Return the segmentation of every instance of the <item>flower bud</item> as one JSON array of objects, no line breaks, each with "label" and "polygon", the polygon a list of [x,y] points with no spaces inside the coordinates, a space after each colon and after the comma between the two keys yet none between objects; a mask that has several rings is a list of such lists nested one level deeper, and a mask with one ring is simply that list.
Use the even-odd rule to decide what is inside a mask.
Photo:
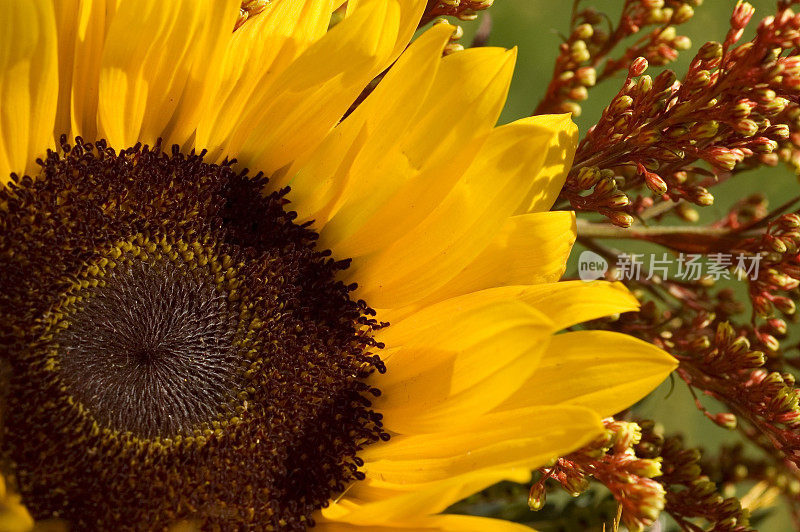
[{"label": "flower bud", "polygon": [[697,187],[694,192],[693,197],[693,202],[701,206],[711,206],[714,202],[714,198],[712,194],[702,187]]},{"label": "flower bud", "polygon": [[583,190],[587,190],[593,187],[601,179],[601,174],[597,167],[585,167],[580,169],[575,179],[576,184]]},{"label": "flower bud", "polygon": [[546,489],[543,482],[536,482],[531,488],[529,493],[528,504],[529,508],[533,511],[537,511],[544,507],[546,500]]},{"label": "flower bud", "polygon": [[739,0],[734,10],[730,20],[730,23],[733,28],[740,29],[744,28],[749,22],[755,11],[754,7],[750,3]]},{"label": "flower bud", "polygon": [[593,26],[589,24],[581,24],[574,29],[573,35],[575,39],[584,40],[584,41],[589,39],[593,36],[594,32]]},{"label": "flower bud", "polygon": [[687,4],[683,4],[675,11],[672,17],[672,22],[676,24],[681,24],[686,22],[693,17],[694,11],[692,7]]},{"label": "flower bud", "polygon": [[675,50],[681,51],[690,49],[692,45],[691,39],[688,36],[680,35],[672,39],[672,45]]},{"label": "flower bud", "polygon": [[572,100],[579,101],[585,101],[588,97],[588,92],[585,86],[578,86],[568,90],[567,97]]},{"label": "flower bud", "polygon": [[694,125],[691,129],[691,137],[697,139],[713,138],[717,134],[719,127],[719,123],[715,120],[711,120],[706,122],[700,122]]},{"label": "flower bud", "polygon": [[699,70],[693,74],[691,78],[688,80],[688,84],[693,88],[705,87],[710,83],[711,77],[709,70]]},{"label": "flower bud", "polygon": [[679,203],[675,210],[676,214],[684,221],[694,223],[698,221],[700,217],[699,213],[696,209],[692,208],[690,204],[684,203]]},{"label": "flower bud", "polygon": [[645,58],[640,56],[635,59],[631,64],[629,68],[629,77],[637,77],[643,74],[648,67],[648,62]]},{"label": "flower bud", "polygon": [[703,155],[706,160],[713,165],[724,170],[731,171],[740,159],[737,152],[721,146],[715,146],[705,151]]},{"label": "flower bud", "polygon": [[646,184],[651,191],[657,195],[662,195],[666,193],[668,189],[667,184],[658,174],[645,170],[644,175]]},{"label": "flower bud", "polygon": [[654,144],[661,140],[661,134],[657,131],[653,130],[649,130],[642,133],[637,137],[640,143],[645,145],[649,145]]},{"label": "flower bud", "polygon": [[581,67],[575,71],[575,75],[579,83],[584,86],[589,87],[596,85],[596,70],[592,67]]},{"label": "flower bud", "polygon": [[762,366],[766,363],[766,358],[763,352],[759,351],[751,351],[740,358],[743,365],[748,368],[757,368]]},{"label": "flower bud", "polygon": [[764,114],[768,116],[773,116],[778,114],[784,111],[789,102],[785,98],[779,97],[775,97],[770,101],[764,104],[761,108]]},{"label": "flower bud", "polygon": [[758,131],[758,126],[754,120],[748,119],[742,119],[734,123],[733,127],[736,131],[738,133],[746,137],[755,135]]},{"label": "flower bud", "polygon": [[800,216],[796,213],[789,213],[781,216],[780,220],[780,224],[784,227],[788,229],[793,229],[800,228]]},{"label": "flower bud", "polygon": [[780,140],[787,140],[790,136],[790,130],[788,125],[782,124],[777,124],[767,128],[765,134],[770,137]]},{"label": "flower bud", "polygon": [[633,103],[633,98],[626,95],[622,95],[615,98],[610,107],[611,112],[616,114],[626,110],[626,109],[630,108]]},{"label": "flower bud", "polygon": [[615,209],[621,208],[630,205],[630,201],[628,197],[624,192],[618,191],[610,195],[604,202],[605,206],[610,208]]},{"label": "flower bud", "polygon": [[756,153],[763,154],[770,154],[778,149],[778,144],[776,141],[769,139],[765,137],[760,137],[755,139],[748,144],[749,149]]},{"label": "flower bud", "polygon": [[786,322],[782,319],[777,318],[773,318],[766,321],[771,330],[776,334],[781,335],[785,335],[788,329]]},{"label": "flower bud", "polygon": [[634,217],[626,213],[617,211],[611,211],[613,212],[603,213],[605,216],[609,218],[614,225],[624,228],[628,228],[632,226],[634,222]]},{"label": "flower bud", "polygon": [[780,349],[780,344],[778,340],[773,336],[769,334],[759,334],[758,336],[763,345],[770,351],[775,352]]},{"label": "flower bud", "polygon": [[689,129],[685,126],[681,125],[677,125],[669,128],[665,133],[666,137],[673,139],[677,139],[685,136],[689,133]]},{"label": "flower bud", "polygon": [[697,56],[702,59],[706,61],[722,57],[723,48],[721,43],[714,41],[705,43],[698,52]]},{"label": "flower bud", "polygon": [[636,88],[636,94],[640,96],[644,96],[652,89],[653,83],[652,78],[648,75],[644,75],[638,80]]},{"label": "flower bud", "polygon": [[786,297],[777,297],[773,299],[773,303],[781,312],[785,314],[790,315],[794,314],[796,310],[796,306],[793,300]]},{"label": "flower bud", "polygon": [[617,189],[616,181],[612,178],[606,177],[602,177],[601,173],[601,180],[597,184],[594,189],[593,195],[598,196],[605,196],[611,193]]},{"label": "flower bud", "polygon": [[715,338],[716,345],[727,345],[731,343],[734,339],[736,335],[735,331],[729,322],[721,322],[717,327]]},{"label": "flower bud", "polygon": [[582,63],[589,60],[591,56],[587,48],[585,41],[581,40],[577,40],[572,43],[570,50],[570,58],[573,62],[578,63]]},{"label": "flower bud", "polygon": [[761,296],[756,296],[753,300],[753,307],[757,314],[764,317],[772,315],[774,308],[771,302],[767,299]]},{"label": "flower bud", "polygon": [[659,459],[640,459],[632,461],[627,469],[631,473],[640,477],[650,478],[659,477],[662,473],[661,464]]},{"label": "flower bud", "polygon": [[752,111],[756,107],[756,103],[750,100],[746,99],[740,99],[732,109],[731,113],[735,118],[739,119],[743,119],[749,117]]}]

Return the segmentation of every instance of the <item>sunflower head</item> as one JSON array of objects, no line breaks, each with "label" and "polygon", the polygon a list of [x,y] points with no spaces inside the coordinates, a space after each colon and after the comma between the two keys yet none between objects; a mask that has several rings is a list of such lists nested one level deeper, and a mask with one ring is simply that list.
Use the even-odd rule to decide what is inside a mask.
[{"label": "sunflower head", "polygon": [[[229,164],[206,164],[201,156],[138,146],[116,153],[103,142],[67,145],[62,138],[61,153],[49,152],[36,179],[13,177],[13,184],[0,191],[0,226],[4,235],[0,259],[0,312],[9,318],[0,324],[6,363],[5,458],[34,517],[59,516],[79,526],[115,527],[120,522],[145,522],[165,526],[174,519],[195,517],[200,508],[207,523],[272,523],[289,529],[304,526],[314,510],[362,474],[356,453],[364,446],[386,436],[366,397],[379,392],[362,381],[376,368],[384,370],[369,332],[378,326],[365,304],[348,298],[351,288],[336,280],[336,274],[347,266],[315,248],[316,233],[293,222],[295,214],[285,211],[284,190],[262,195],[266,179],[234,171]],[[122,479],[120,471],[136,472]]]}]

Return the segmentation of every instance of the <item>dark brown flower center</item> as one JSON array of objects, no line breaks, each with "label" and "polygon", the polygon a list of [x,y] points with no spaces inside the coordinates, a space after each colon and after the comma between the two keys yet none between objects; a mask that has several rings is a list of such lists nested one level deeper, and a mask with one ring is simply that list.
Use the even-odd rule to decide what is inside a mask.
[{"label": "dark brown flower center", "polygon": [[350,288],[335,280],[346,264],[315,248],[316,234],[286,211],[285,191],[265,194],[266,178],[236,173],[229,164],[211,165],[198,156],[138,147],[116,153],[101,141],[93,145],[78,141],[74,147],[63,143],[60,154],[50,152],[37,179],[16,177],[0,194],[0,341],[5,366],[2,451],[3,465],[36,518],[59,517],[81,530],[160,528],[185,518],[206,527],[303,529],[312,524],[311,514],[361,475],[357,453],[363,446],[387,437],[367,397],[379,393],[363,381],[375,368],[384,371],[370,333],[378,326],[366,304],[349,299]]}]

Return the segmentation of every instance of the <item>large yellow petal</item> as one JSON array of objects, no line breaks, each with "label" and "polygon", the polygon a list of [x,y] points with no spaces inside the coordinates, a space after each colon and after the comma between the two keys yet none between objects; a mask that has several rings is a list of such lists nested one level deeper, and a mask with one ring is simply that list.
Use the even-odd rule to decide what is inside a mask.
[{"label": "large yellow petal", "polygon": [[546,283],[555,283],[563,275],[576,233],[574,213],[569,211],[557,211],[519,215],[508,218],[486,248],[454,278],[417,305],[425,305],[474,291],[501,286]]},{"label": "large yellow petal", "polygon": [[250,111],[254,92],[267,93],[273,82],[293,61],[326,32],[331,16],[332,0],[277,0],[268,4],[263,12],[245,24],[232,35],[222,57],[218,78],[202,114],[198,117],[196,146],[210,150],[211,155],[218,158],[222,147],[240,122],[242,115]]},{"label": "large yellow petal", "polygon": [[476,301],[474,305],[445,302],[388,328],[376,337],[389,347],[383,358],[388,372],[376,378],[376,384],[384,393],[374,401],[375,408],[382,413],[387,429],[397,432],[435,431],[476,418],[502,402],[535,371],[538,357],[547,344],[553,330],[551,322],[542,314],[517,301],[511,299],[486,302]]},{"label": "large yellow petal", "polygon": [[605,281],[586,282],[582,281],[567,281],[563,282],[543,284],[527,287],[519,299],[546,314],[554,323],[557,331],[580,323],[616,314],[638,310],[640,305],[638,301],[621,282],[610,283]]},{"label": "large yellow petal", "polygon": [[604,417],[618,413],[642,398],[659,385],[677,366],[677,360],[651,344],[623,334],[606,331],[577,331],[554,336],[532,377],[497,409],[501,410],[548,405],[567,404],[578,405],[593,409]]},{"label": "large yellow petal", "polygon": [[53,130],[57,107],[58,89],[58,67],[56,21],[53,7],[50,2],[33,2],[29,0],[9,0],[0,4],[0,184],[7,183],[10,173],[34,173],[36,167],[35,158],[44,156],[46,149],[54,146],[54,134]]},{"label": "large yellow petal", "polygon": [[[299,221],[316,220],[317,226],[322,227],[327,223],[335,203],[353,178],[358,178],[359,173],[353,167],[357,158],[362,169],[365,158],[374,159],[396,148],[397,139],[414,123],[408,117],[417,113],[434,80],[441,61],[441,54],[451,35],[451,26],[439,25],[421,35],[399,59],[364,102],[328,135],[322,145],[313,154],[308,162],[289,183],[291,190],[289,197],[298,213]],[[369,140],[362,143],[359,139]]]},{"label": "large yellow petal", "polygon": [[[309,154],[317,146],[340,119],[370,80],[380,72],[379,68],[393,52],[398,38],[401,10],[397,0],[374,0],[367,3],[315,42],[282,73],[269,91],[254,93],[248,112],[244,114],[226,147],[226,153],[235,155],[243,165],[272,175],[272,187],[282,186],[288,179],[286,166]],[[283,168],[281,175],[274,175],[276,171]]]},{"label": "large yellow petal", "polygon": [[578,141],[578,131],[569,114],[559,115],[541,115],[537,116],[539,126],[554,132],[547,146],[542,148],[545,154],[545,162],[536,177],[536,182],[520,205],[518,213],[548,211],[556,200],[565,181],[568,172],[571,167]]},{"label": "large yellow petal", "polygon": [[326,521],[317,522],[316,529],[325,532],[388,532],[400,530],[422,530],[450,532],[531,532],[532,529],[524,525],[504,520],[481,517],[461,515],[436,515],[422,518],[391,522],[382,526],[370,525],[356,525],[345,523]]},{"label": "large yellow petal", "polygon": [[[106,36],[119,4],[123,0],[80,0],[73,12],[65,8],[62,12],[64,16],[63,26],[68,27],[73,21],[68,19],[74,15],[74,42],[70,43],[68,35],[60,36],[60,53],[64,53],[64,60],[71,64],[71,71],[65,71],[61,82],[70,82],[63,90],[68,95],[68,106],[71,131],[67,130],[56,132],[80,136],[92,141],[97,139],[97,114],[101,64]],[[59,127],[66,111],[59,110]],[[70,61],[65,58],[69,55],[73,56]]]},{"label": "large yellow petal", "polygon": [[[192,43],[190,52],[184,60],[190,66],[187,70],[185,83],[180,100],[175,107],[169,123],[161,134],[168,144],[176,143],[188,149],[187,141],[194,136],[200,118],[206,115],[210,109],[223,109],[220,100],[216,98],[216,91],[221,75],[224,55],[232,39],[231,29],[239,14],[240,0],[216,0],[207,3],[200,31],[196,41]],[[157,132],[160,123],[144,124],[145,140],[149,134],[148,127]]]},{"label": "large yellow petal", "polygon": [[539,174],[546,154],[542,149],[553,138],[553,131],[539,127],[537,118],[528,118],[494,129],[481,152],[462,178],[438,206],[421,223],[405,234],[387,249],[354,262],[347,274],[350,281],[359,283],[358,297],[365,298],[374,308],[391,308],[406,305],[422,299],[452,279],[488,246],[503,225],[518,207],[522,198],[534,184],[531,177]]},{"label": "large yellow petal", "polygon": [[[495,48],[482,48],[451,55],[443,59],[427,97],[413,114],[405,113],[405,109],[390,109],[392,119],[383,130],[375,133],[374,138],[382,139],[382,150],[374,149],[360,157],[354,166],[349,184],[337,213],[320,233],[321,243],[343,257],[357,257],[388,246],[427,217],[448,193],[480,151],[504,104],[513,71],[516,52]],[[446,26],[430,30],[440,32],[450,27]]]},{"label": "large yellow petal", "polygon": [[[197,2],[193,0],[176,0],[168,2],[157,0],[145,0],[138,2],[121,2],[106,36],[99,82],[98,124],[100,132],[115,147],[127,147],[139,141],[151,144],[164,134],[176,114],[190,119],[198,113],[197,103],[202,95],[203,73],[210,67],[205,61],[218,60],[219,54],[213,51],[223,45],[223,36],[232,29],[238,14],[238,2],[231,0],[223,2]],[[185,124],[176,124],[183,133],[188,133]],[[188,110],[180,110],[184,104]]]},{"label": "large yellow petal", "polygon": [[[514,299],[525,303],[545,314],[552,323],[555,331],[586,321],[619,313],[637,310],[640,304],[621,283],[611,283],[604,281],[585,282],[581,281],[565,281],[565,282],[525,285],[498,286],[458,296],[452,299],[459,301],[476,297],[486,302],[507,299]],[[422,301],[418,304],[397,309],[383,309],[379,313],[382,320],[396,323],[428,307],[429,303]]]},{"label": "large yellow petal", "polygon": [[56,117],[54,127],[55,136],[62,134],[70,135],[70,105],[77,31],[78,27],[78,15],[80,11],[80,0],[63,0],[54,3],[58,42],[57,48],[58,52],[59,92]]},{"label": "large yellow petal", "polygon": [[519,468],[484,470],[446,479],[440,482],[412,486],[410,490],[398,491],[382,491],[381,496],[364,499],[351,495],[355,490],[359,490],[370,481],[353,483],[351,490],[346,492],[344,497],[321,511],[323,518],[322,522],[340,522],[363,526],[381,526],[389,523],[418,522],[426,516],[440,512],[456,502],[471,494],[503,480],[511,480],[517,482],[527,482],[530,478],[530,468]]},{"label": "large yellow petal", "polygon": [[21,502],[19,495],[7,491],[5,479],[0,474],[0,529],[4,532],[28,532],[33,530],[34,523],[28,511]]}]

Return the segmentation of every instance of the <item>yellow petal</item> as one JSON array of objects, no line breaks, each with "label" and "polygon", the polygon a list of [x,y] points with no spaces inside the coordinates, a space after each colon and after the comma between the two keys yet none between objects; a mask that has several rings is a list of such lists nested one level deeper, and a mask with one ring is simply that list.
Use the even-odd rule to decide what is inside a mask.
[{"label": "yellow petal", "polygon": [[[480,151],[504,104],[513,71],[516,52],[495,48],[482,48],[451,55],[443,59],[427,97],[413,114],[390,108],[393,120],[374,135],[387,145],[385,149],[373,150],[361,157],[353,168],[351,180],[339,210],[320,234],[321,243],[343,257],[357,257],[388,246],[421,222],[446,196]],[[447,26],[430,31],[446,31]]]},{"label": "yellow petal", "polygon": [[[233,37],[231,29],[239,14],[240,0],[216,0],[205,5],[204,20],[195,42],[191,43],[190,52],[184,60],[191,67],[187,69],[185,85],[182,91],[180,100],[173,111],[173,115],[169,123],[161,134],[167,144],[177,143],[188,148],[187,142],[189,138],[194,136],[200,117],[206,116],[210,109],[219,109],[223,108],[215,92],[220,79],[224,55]],[[157,131],[158,122],[151,126],[145,124],[144,134],[147,139],[148,127],[153,127],[153,131]]]},{"label": "yellow petal", "polygon": [[611,315],[638,310],[639,302],[622,283],[617,282],[611,283],[603,281],[590,282],[578,281],[568,281],[564,282],[544,284],[527,287],[519,299],[547,315],[554,323],[557,330],[564,329],[579,323]]},{"label": "yellow petal", "polygon": [[54,127],[55,135],[70,134],[70,106],[74,61],[80,4],[79,0],[63,0],[54,3],[58,42],[57,48],[58,52],[59,92],[56,117]]},{"label": "yellow petal", "polygon": [[532,377],[497,409],[514,409],[539,405],[571,404],[592,408],[603,417],[610,416],[630,406],[656,388],[677,366],[677,360],[651,344],[623,334],[606,331],[577,331],[554,336]]},{"label": "yellow petal", "polygon": [[474,291],[501,286],[546,283],[555,283],[563,275],[576,233],[574,213],[569,211],[557,211],[519,215],[508,218],[486,248],[454,278],[426,299],[427,304]]},{"label": "yellow petal", "polygon": [[[68,16],[75,15],[75,27],[74,42],[70,45],[68,35],[60,40],[60,53],[72,55],[72,66],[70,74],[62,77],[62,81],[70,80],[70,85],[64,88],[69,95],[69,113],[72,136],[81,136],[89,140],[97,140],[97,112],[102,55],[107,33],[121,0],[80,0],[75,11],[64,10],[64,15],[68,18],[63,21],[67,27],[70,23]],[[59,120],[64,116],[60,113]]]},{"label": "yellow petal", "polygon": [[485,303],[476,300],[475,305],[461,304],[450,300],[390,327],[376,337],[389,347],[382,357],[387,367],[387,373],[375,378],[382,395],[374,401],[375,408],[383,414],[385,427],[395,432],[434,431],[478,417],[503,401],[535,371],[538,357],[549,341],[553,325],[544,315],[517,301],[502,300]]},{"label": "yellow petal", "polygon": [[540,406],[490,413],[462,427],[452,427],[437,433],[393,437],[389,442],[367,447],[360,455],[365,461],[364,472],[368,478],[378,479],[382,482],[401,484],[421,484],[440,481],[484,470],[503,470],[515,467],[534,469],[587,443],[600,434],[602,427],[598,414],[591,409],[577,406],[556,405],[552,406]]},{"label": "yellow petal", "polygon": [[418,225],[380,253],[353,262],[353,266],[347,273],[349,282],[359,282],[358,297],[363,298],[376,308],[396,308],[422,299],[449,281],[481,253],[520,204],[521,199],[533,185],[531,176],[538,174],[544,161],[543,147],[552,137],[551,131],[538,127],[538,120],[525,119],[493,130],[483,149],[466,173],[444,200]]},{"label": "yellow petal", "polygon": [[301,54],[327,31],[332,9],[331,0],[276,0],[268,4],[260,14],[245,24],[230,37],[222,58],[217,81],[198,121],[196,144],[199,148],[209,149],[213,157],[221,155],[220,150],[239,123],[242,115],[250,111],[254,92],[266,93],[277,77]]},{"label": "yellow petal", "polygon": [[0,529],[4,532],[27,532],[33,530],[34,522],[25,506],[21,504],[19,495],[8,493],[6,486],[5,478],[0,474]]},{"label": "yellow petal", "polygon": [[438,515],[421,518],[387,523],[383,526],[369,525],[357,525],[327,521],[319,521],[315,528],[324,532],[388,532],[400,530],[423,530],[449,532],[531,532],[532,529],[524,525],[504,520],[464,515]]},{"label": "yellow petal", "polygon": [[[414,485],[412,490],[395,492],[385,496],[366,501],[351,497],[347,493],[342,500],[333,503],[321,511],[324,520],[366,526],[384,525],[387,523],[417,520],[429,514],[441,512],[449,506],[469,495],[503,480],[511,480],[517,482],[527,482],[530,478],[530,468],[515,468],[478,471],[437,482],[423,485]],[[360,482],[353,484],[354,490],[364,483]]]},{"label": "yellow petal", "polygon": [[144,0],[140,2],[122,2],[112,21],[106,37],[99,83],[99,98],[98,113],[100,133],[115,147],[128,147],[139,141],[151,144],[164,133],[176,114],[191,116],[199,110],[178,111],[182,104],[190,107],[196,103],[202,88],[202,79],[197,79],[208,65],[202,62],[219,56],[212,50],[222,44],[222,30],[232,30],[238,11],[238,2],[231,0],[223,2],[197,2],[193,0],[176,0],[168,2],[157,0]]},{"label": "yellow petal", "polygon": [[[331,132],[307,163],[290,182],[291,189],[289,197],[298,213],[299,221],[316,220],[318,228],[324,226],[335,203],[352,178],[358,178],[358,173],[353,168],[357,157],[362,168],[364,158],[374,158],[395,148],[398,138],[414,121],[407,118],[416,114],[436,76],[442,51],[452,33],[448,25],[438,25],[425,33],[416,40],[389,71],[376,88],[356,110]],[[367,142],[356,142],[362,136]]]},{"label": "yellow petal", "polygon": [[53,130],[57,107],[58,87],[58,77],[56,23],[53,7],[50,2],[32,2],[28,0],[12,0],[0,3],[0,83],[0,184],[7,183],[10,173],[34,173],[37,167],[35,159],[44,155],[46,150],[54,145],[54,134]]},{"label": "yellow petal", "polygon": [[[397,41],[401,12],[397,0],[373,0],[357,10],[352,16],[345,19],[314,43],[283,72],[269,91],[254,93],[248,113],[244,114],[226,147],[226,153],[235,155],[243,165],[270,174],[294,162],[317,146],[341,117],[371,79],[379,73],[378,69],[392,53]],[[271,186],[281,186],[286,182],[279,176],[273,176]]]},{"label": "yellow petal", "polygon": [[542,168],[536,177],[536,184],[531,189],[520,206],[518,213],[547,211],[552,207],[565,181],[568,172],[571,167],[578,141],[578,131],[569,114],[537,116],[537,124],[542,128],[551,131],[550,143],[545,147],[545,161]]}]

